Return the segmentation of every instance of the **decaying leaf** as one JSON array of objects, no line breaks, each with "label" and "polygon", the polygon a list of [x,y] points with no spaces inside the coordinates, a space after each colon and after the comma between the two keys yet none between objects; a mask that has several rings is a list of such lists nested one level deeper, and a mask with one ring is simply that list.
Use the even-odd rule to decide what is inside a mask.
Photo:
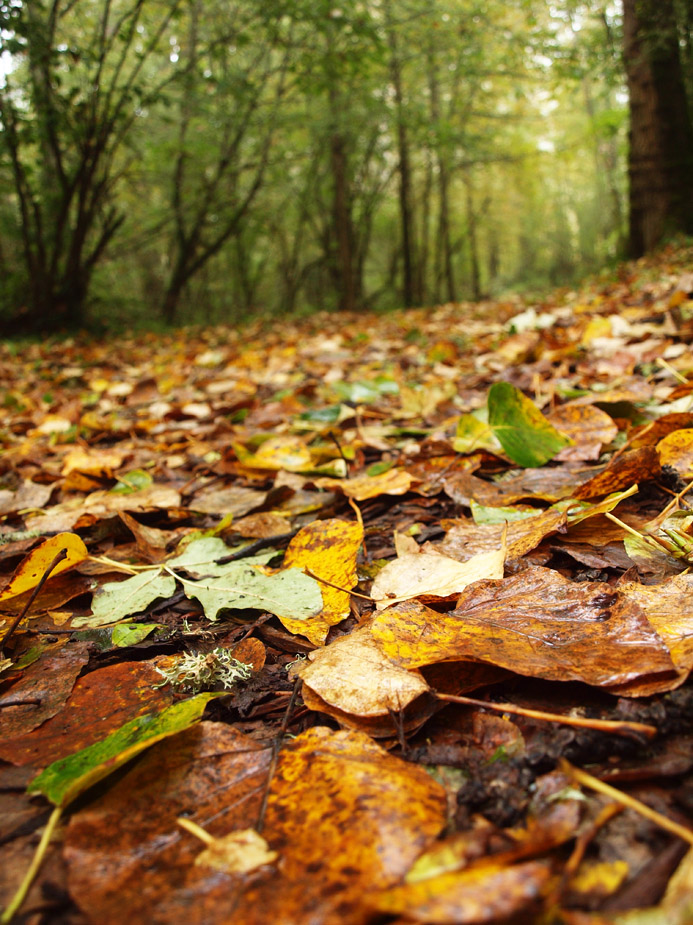
[{"label": "decaying leaf", "polygon": [[423,599],[452,599],[459,595],[467,586],[482,579],[502,577],[505,557],[505,550],[502,543],[500,547],[488,552],[479,553],[463,563],[444,555],[423,554],[407,554],[386,565],[373,582],[371,593],[379,610],[388,606],[388,599],[411,599],[419,597]]}]

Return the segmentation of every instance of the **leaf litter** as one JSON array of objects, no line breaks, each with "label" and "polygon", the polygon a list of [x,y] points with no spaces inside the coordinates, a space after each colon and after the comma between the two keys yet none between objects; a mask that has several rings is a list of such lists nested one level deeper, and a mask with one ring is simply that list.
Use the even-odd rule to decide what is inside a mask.
[{"label": "leaf litter", "polygon": [[213,923],[529,922],[587,925],[690,922],[693,813],[693,587],[693,510],[686,494],[693,483],[693,303],[679,291],[693,254],[681,246],[532,307],[518,301],[449,305],[376,317],[342,315],[122,340],[118,345],[73,341],[0,347],[0,443],[0,896],[6,921]]}]

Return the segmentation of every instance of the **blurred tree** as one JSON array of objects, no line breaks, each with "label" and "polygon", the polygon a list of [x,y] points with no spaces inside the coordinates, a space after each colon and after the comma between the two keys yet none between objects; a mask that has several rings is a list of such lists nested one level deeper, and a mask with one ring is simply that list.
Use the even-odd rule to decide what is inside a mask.
[{"label": "blurred tree", "polygon": [[11,55],[15,66],[0,85],[1,141],[12,175],[21,239],[24,311],[16,320],[22,327],[46,330],[82,324],[92,274],[125,217],[115,197],[115,185],[128,167],[127,146],[130,130],[140,114],[157,99],[172,76],[165,68],[154,76],[148,67],[169,25],[181,6],[181,0],[146,5],[144,0],[6,0],[0,4],[0,52]]},{"label": "blurred tree", "polygon": [[624,53],[630,99],[630,139],[629,162],[630,196],[630,225],[629,248],[632,256],[638,256],[653,249],[667,236],[678,232],[693,233],[693,136],[680,55],[681,47],[674,0],[623,0],[624,22]]}]

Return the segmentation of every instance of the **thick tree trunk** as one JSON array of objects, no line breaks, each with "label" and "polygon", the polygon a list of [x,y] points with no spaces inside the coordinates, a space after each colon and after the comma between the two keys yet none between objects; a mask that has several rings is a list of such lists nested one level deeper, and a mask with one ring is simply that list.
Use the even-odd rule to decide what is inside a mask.
[{"label": "thick tree trunk", "polygon": [[623,0],[624,18],[624,50],[630,99],[630,146],[629,157],[630,205],[629,249],[632,256],[639,256],[653,249],[672,233],[693,233],[693,137],[684,86],[673,0]]}]

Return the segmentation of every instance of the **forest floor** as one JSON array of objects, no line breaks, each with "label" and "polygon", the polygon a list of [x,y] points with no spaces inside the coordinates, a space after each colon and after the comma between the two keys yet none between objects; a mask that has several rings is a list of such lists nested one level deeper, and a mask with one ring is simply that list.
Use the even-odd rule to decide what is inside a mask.
[{"label": "forest floor", "polygon": [[[397,922],[685,925],[693,920],[693,595],[693,510],[686,493],[693,481],[693,248],[674,248],[531,306],[517,300],[444,306],[379,316],[318,315],[307,320],[96,342],[0,346],[0,903],[17,922],[307,925]],[[41,864],[26,897],[16,895],[38,850]]]}]

